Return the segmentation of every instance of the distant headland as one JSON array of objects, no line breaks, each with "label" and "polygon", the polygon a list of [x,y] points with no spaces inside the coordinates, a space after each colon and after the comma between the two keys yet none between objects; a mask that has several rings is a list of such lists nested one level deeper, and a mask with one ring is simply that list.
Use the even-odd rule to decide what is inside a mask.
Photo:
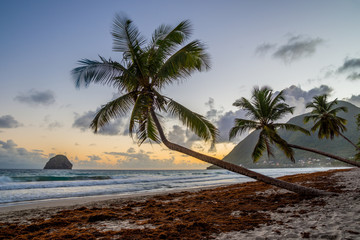
[{"label": "distant headland", "polygon": [[57,155],[53,157],[46,163],[44,169],[72,169],[73,164],[69,161],[67,157],[63,155]]}]

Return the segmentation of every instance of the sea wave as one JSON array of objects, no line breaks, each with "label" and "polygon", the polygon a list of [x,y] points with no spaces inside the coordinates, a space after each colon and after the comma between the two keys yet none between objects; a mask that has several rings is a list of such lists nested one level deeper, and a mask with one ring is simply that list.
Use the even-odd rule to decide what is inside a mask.
[{"label": "sea wave", "polygon": [[0,176],[0,184],[8,183],[13,182],[12,178],[7,176]]},{"label": "sea wave", "polygon": [[53,181],[70,181],[89,180],[102,180],[111,179],[111,177],[109,176],[24,176],[20,177],[12,177],[11,179],[15,182],[34,182]]},{"label": "sea wave", "polygon": [[101,180],[88,180],[66,181],[48,181],[26,182],[7,182],[4,184],[0,184],[0,191],[9,190],[31,189],[50,188],[76,187],[87,186],[113,185],[128,185],[140,183],[157,183],[161,182],[182,183],[202,182],[215,181],[219,181],[233,178],[234,177],[223,175],[188,175],[186,176],[164,176],[160,177],[150,176],[144,177],[120,178],[115,177]]}]

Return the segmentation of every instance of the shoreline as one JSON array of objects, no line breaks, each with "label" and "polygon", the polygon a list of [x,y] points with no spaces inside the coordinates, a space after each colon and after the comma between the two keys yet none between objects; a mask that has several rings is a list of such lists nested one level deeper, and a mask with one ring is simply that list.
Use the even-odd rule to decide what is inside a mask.
[{"label": "shoreline", "polygon": [[25,210],[4,212],[0,218],[0,239],[28,238],[61,239],[96,239],[101,238],[110,239],[216,239],[220,240],[231,239],[295,239],[300,238],[353,239],[360,238],[358,227],[360,223],[360,168],[353,168],[344,170],[334,170],[305,174],[299,174],[279,177],[283,180],[328,191],[337,192],[339,196],[309,198],[302,196],[258,182],[250,182],[190,191],[184,191],[126,198],[113,198],[103,201],[83,203],[76,205],[61,207],[36,208]]},{"label": "shoreline", "polygon": [[[255,181],[255,180],[238,174],[240,182],[215,183],[211,185],[185,187],[177,188],[157,189],[134,192],[114,193],[94,195],[74,196],[63,197],[32,200],[27,200],[15,202],[0,203],[0,213],[12,211],[22,210],[26,210],[34,208],[55,207],[67,207],[73,205],[83,204],[90,203],[93,201],[103,201],[117,198],[121,198],[128,199],[133,197],[135,198],[143,196],[150,196],[169,193],[185,191],[197,191],[205,189],[213,188],[230,185],[248,182]],[[332,167],[334,168],[327,167],[323,168],[323,167],[316,168],[310,167],[304,169],[310,169],[315,172],[319,171],[323,171],[341,169],[348,169],[348,167]],[[295,171],[294,173],[290,172],[287,175],[307,173],[303,168],[289,168]],[[271,176],[271,172],[267,173],[262,173],[273,177],[277,177],[280,175]],[[274,168],[274,170],[279,170],[279,168]],[[273,170],[271,169],[263,169],[266,170]]]}]

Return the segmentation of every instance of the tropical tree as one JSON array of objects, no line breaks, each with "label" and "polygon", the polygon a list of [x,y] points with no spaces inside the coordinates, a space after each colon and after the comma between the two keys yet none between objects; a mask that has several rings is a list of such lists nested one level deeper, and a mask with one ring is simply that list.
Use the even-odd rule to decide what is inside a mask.
[{"label": "tropical tree", "polygon": [[328,138],[332,139],[336,136],[341,136],[348,142],[354,146],[358,150],[360,150],[359,147],[342,133],[347,130],[345,126],[347,120],[336,115],[340,112],[347,112],[348,110],[345,106],[335,107],[338,103],[337,99],[329,102],[327,100],[327,94],[322,95],[313,97],[313,101],[307,104],[306,107],[312,109],[309,115],[304,116],[304,123],[308,123],[309,121],[313,121],[314,125],[311,129],[312,133],[318,131],[318,136],[320,139],[324,138]]},{"label": "tropical tree", "polygon": [[347,163],[356,166],[360,167],[360,163],[343,158],[324,152],[314,149],[296,145],[287,142],[279,136],[277,130],[282,129],[294,131],[299,131],[305,134],[310,135],[309,131],[296,125],[285,123],[278,123],[274,122],[284,117],[286,114],[293,113],[293,108],[284,102],[283,91],[279,92],[275,97],[271,88],[266,87],[260,88],[255,87],[252,93],[252,96],[250,101],[244,97],[234,102],[234,106],[240,107],[246,111],[247,115],[251,119],[235,119],[235,123],[229,134],[230,139],[234,138],[237,135],[250,130],[260,130],[259,138],[254,148],[252,155],[253,160],[256,161],[262,156],[264,151],[267,150],[268,156],[273,156],[272,145],[275,145],[284,152],[287,157],[294,161],[294,153],[293,149],[299,149],[315,153]]},{"label": "tropical tree", "polygon": [[102,106],[93,119],[91,126],[95,133],[112,119],[130,114],[129,132],[132,137],[135,132],[139,146],[146,140],[162,143],[170,149],[180,152],[217,166],[252,178],[270,184],[301,194],[312,195],[326,194],[322,191],[293,184],[269,177],[230,163],[205,155],[171,142],[165,136],[161,123],[161,113],[169,114],[178,118],[187,127],[201,138],[214,143],[218,134],[217,128],[202,116],[194,112],[172,99],[160,93],[166,86],[190,76],[195,71],[203,71],[209,69],[209,57],[205,50],[204,45],[198,40],[187,42],[191,34],[191,26],[189,21],[184,21],[173,27],[163,24],[154,31],[151,41],[147,44],[144,38],[130,19],[117,15],[114,20],[112,33],[113,39],[113,50],[122,53],[122,62],[117,62],[100,56],[100,61],[85,59],[79,61],[81,66],[73,69],[72,73],[77,87],[87,86],[91,83],[98,83],[113,86],[124,94]]}]

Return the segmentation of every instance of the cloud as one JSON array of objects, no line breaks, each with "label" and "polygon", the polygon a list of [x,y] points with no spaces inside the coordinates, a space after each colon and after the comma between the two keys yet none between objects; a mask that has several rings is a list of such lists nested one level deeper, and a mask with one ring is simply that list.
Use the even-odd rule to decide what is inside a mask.
[{"label": "cloud", "polygon": [[300,36],[296,36],[289,39],[287,43],[281,46],[274,52],[272,56],[275,58],[279,58],[285,62],[290,63],[296,60],[312,56],[316,51],[316,48],[324,42],[324,40],[317,38],[313,39],[309,38],[305,39],[304,38]]},{"label": "cloud", "polygon": [[273,51],[275,48],[276,50],[276,44],[265,43],[260,45],[256,48],[255,53],[258,55],[262,56],[268,54],[268,52]]},{"label": "cloud", "polygon": [[360,95],[353,95],[349,98],[345,98],[344,100],[354,104],[355,105],[359,107],[360,107]]},{"label": "cloud", "polygon": [[[288,104],[295,107],[294,115],[297,115],[302,114],[306,112],[306,104],[312,101],[314,96],[317,96],[325,94],[331,95],[333,91],[334,90],[330,87],[326,85],[322,85],[318,87],[313,88],[307,91],[303,90],[300,86],[298,86],[293,85],[289,87],[284,89],[284,96],[287,104]],[[287,117],[291,117],[290,115]],[[274,93],[277,94],[278,92]]]},{"label": "cloud", "polygon": [[293,36],[287,39],[287,43],[277,46],[277,44],[273,44],[267,43],[260,45],[256,48],[255,53],[260,55],[264,55],[272,51],[272,57],[278,59],[282,60],[286,63],[290,63],[294,61],[309,57],[313,55],[316,51],[318,47],[324,43],[324,40],[320,38],[314,38],[306,37],[302,35]]},{"label": "cloud", "polygon": [[[245,113],[244,111],[240,109],[236,111],[228,111],[226,112],[222,109],[216,109],[215,107],[215,103],[213,98],[209,98],[209,101],[204,104],[210,108],[210,109],[206,114],[206,118],[213,122],[219,131],[219,136],[217,140],[218,143],[226,142],[230,142],[229,139],[229,132],[232,127],[233,127],[235,118],[243,118],[245,117]],[[238,142],[241,137],[240,136],[236,138],[231,141]],[[210,147],[210,151],[215,151],[214,147]]]},{"label": "cloud", "polygon": [[170,131],[167,135],[169,141],[184,146],[186,145],[186,132],[183,128],[178,125],[174,125],[172,131]]},{"label": "cloud", "polygon": [[[230,142],[229,138],[229,134],[230,130],[234,125],[235,118],[246,118],[245,114],[247,113],[243,110],[240,109],[236,111],[230,111],[223,113],[218,116],[218,120],[216,122],[217,127],[220,133],[219,140],[219,142]],[[245,136],[238,136],[231,141],[235,142],[239,142],[240,139],[244,137]]]},{"label": "cloud", "polygon": [[44,155],[41,150],[32,150],[30,151],[24,148],[18,147],[16,143],[12,140],[2,141],[0,139],[0,164],[1,168],[27,169],[42,169],[48,159],[48,156]]},{"label": "cloud", "polygon": [[130,147],[127,151],[127,153],[135,153],[135,149],[132,147]]},{"label": "cloud", "polygon": [[0,117],[0,128],[16,128],[20,126],[22,126],[22,124],[21,124],[16,120],[15,120],[13,116],[9,115],[5,115]]},{"label": "cloud", "polygon": [[51,119],[50,115],[46,115],[44,118],[44,124],[40,126],[45,126],[47,129],[52,130],[53,130],[57,128],[62,128],[63,126],[63,124],[57,121],[51,121]]},{"label": "cloud", "polygon": [[49,90],[43,91],[38,91],[34,89],[32,89],[25,93],[21,93],[13,99],[19,102],[28,104],[29,105],[36,106],[40,105],[47,106],[55,103],[55,99],[54,94],[53,92]]},{"label": "cloud", "polygon": [[86,156],[88,157],[90,161],[98,161],[102,159],[98,156],[96,155],[95,155],[90,155]]},{"label": "cloud", "polygon": [[63,124],[59,122],[55,121],[50,123],[49,123],[47,127],[50,131],[51,130],[58,128],[62,128],[63,126]]},{"label": "cloud", "polygon": [[179,161],[175,161],[175,158],[173,156],[167,159],[163,159],[153,158],[147,153],[141,150],[139,152],[135,152],[129,153],[129,151],[125,152],[105,152],[105,154],[117,157],[118,158],[116,166],[122,169],[175,169],[173,168],[182,169],[192,169],[201,167],[205,167],[202,163],[198,163],[185,160]]},{"label": "cloud", "polygon": [[[80,129],[81,131],[85,131],[89,130],[90,126],[90,125],[96,114],[96,112],[92,111],[88,111],[81,115],[77,114],[75,115],[75,119],[73,124],[72,127]],[[114,135],[123,134],[124,131],[121,131],[122,123],[122,119],[118,118],[118,119],[112,121],[100,129],[97,133],[103,135]]]},{"label": "cloud", "polygon": [[347,76],[347,79],[352,81],[359,80],[360,78],[360,73],[359,73],[353,72],[355,73],[351,73],[351,74]]},{"label": "cloud", "polygon": [[307,102],[310,102],[314,96],[318,96],[321,95],[326,94],[330,95],[333,91],[334,90],[330,87],[326,85],[321,85],[320,87],[316,87],[311,89],[307,91],[303,90],[300,86],[298,86],[293,85],[289,87],[285,89],[284,88],[284,93],[285,97],[291,97],[295,99],[296,100],[304,99],[306,103]]},{"label": "cloud", "polygon": [[349,59],[350,58],[346,59],[345,60],[342,66],[338,68],[337,72],[340,73],[344,73],[348,74],[347,79],[352,81],[359,80],[360,78],[360,58],[355,58]]},{"label": "cloud", "polygon": [[338,71],[340,72],[344,72],[349,70],[360,69],[360,59],[358,58],[354,58],[352,59],[346,59],[341,67],[339,67]]}]

